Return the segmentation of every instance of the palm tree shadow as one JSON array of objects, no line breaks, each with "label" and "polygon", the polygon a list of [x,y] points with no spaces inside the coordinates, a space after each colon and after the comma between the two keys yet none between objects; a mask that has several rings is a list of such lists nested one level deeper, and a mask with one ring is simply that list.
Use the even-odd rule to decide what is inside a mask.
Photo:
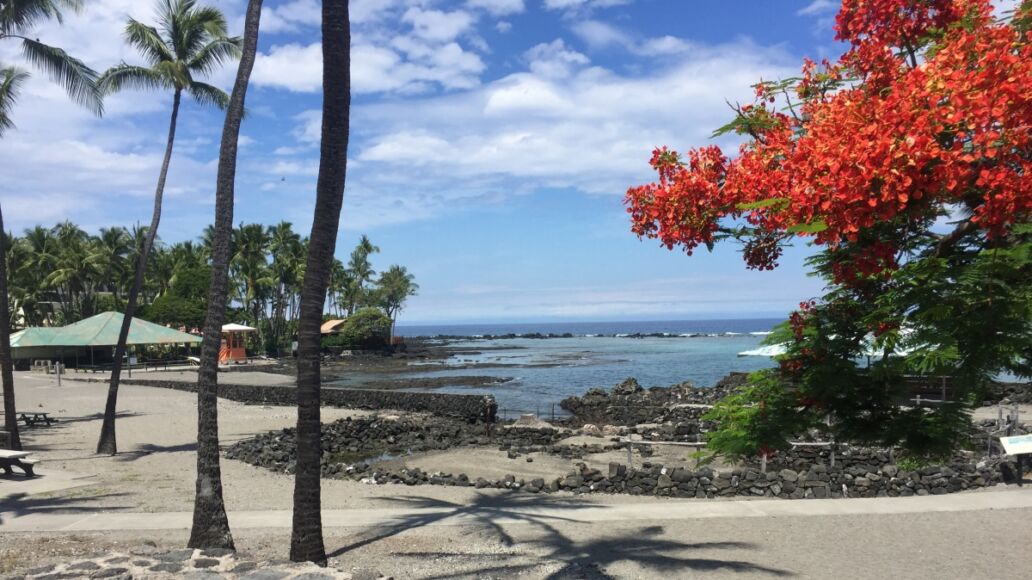
[{"label": "palm tree shadow", "polygon": [[[476,527],[496,536],[506,548],[521,545],[536,548],[530,563],[505,562],[519,556],[511,553],[492,554],[453,552],[396,552],[395,555],[433,559],[470,557],[477,561],[494,560],[497,564],[487,564],[472,570],[427,577],[441,579],[464,577],[505,577],[529,573],[547,563],[555,563],[560,567],[547,575],[548,579],[587,578],[591,579],[612,578],[604,570],[611,565],[623,562],[632,562],[657,574],[683,574],[689,570],[701,573],[719,571],[764,573],[774,576],[795,576],[793,572],[742,560],[694,557],[685,554],[701,550],[749,550],[758,548],[755,544],[743,542],[703,542],[689,543],[663,538],[664,526],[649,526],[617,537],[610,534],[581,541],[570,538],[557,527],[558,522],[589,524],[575,518],[534,512],[535,507],[570,511],[571,517],[579,509],[605,507],[598,504],[554,500],[523,494],[494,495],[480,494],[472,502],[462,504],[424,497],[393,497],[377,498],[413,509],[429,510],[403,517],[385,527],[379,526],[367,537],[333,551],[329,556],[335,557],[414,528],[443,523],[447,520]],[[520,542],[504,529],[507,524],[527,524],[540,534],[536,539]]]},{"label": "palm tree shadow", "polygon": [[[94,513],[103,510],[88,504],[105,498],[118,497],[128,495],[123,493],[111,493],[91,496],[63,497],[49,497],[24,493],[15,493],[0,498],[0,511],[5,516],[13,519],[32,514],[53,513]],[[103,507],[104,511],[110,510],[114,511],[133,508],[131,506]],[[4,521],[0,519],[0,525]]]},{"label": "palm tree shadow", "polygon": [[500,541],[507,546],[513,545],[514,541],[501,525],[502,520],[531,523],[555,520],[572,522],[576,520],[556,516],[530,515],[517,509],[547,504],[552,509],[579,509],[595,506],[573,502],[552,503],[541,501],[541,497],[523,494],[497,496],[479,493],[472,502],[462,504],[421,496],[400,496],[375,498],[410,509],[435,510],[406,516],[387,526],[379,526],[374,533],[356,542],[339,548],[327,556],[334,557],[401,533],[407,530],[431,525],[453,518],[470,519],[472,523],[486,526],[499,535]]},{"label": "palm tree shadow", "polygon": [[197,442],[188,443],[169,446],[165,446],[153,444],[145,444],[139,445],[132,451],[120,453],[115,457],[117,461],[126,462],[135,461],[143,457],[156,453],[193,452],[197,450]]}]

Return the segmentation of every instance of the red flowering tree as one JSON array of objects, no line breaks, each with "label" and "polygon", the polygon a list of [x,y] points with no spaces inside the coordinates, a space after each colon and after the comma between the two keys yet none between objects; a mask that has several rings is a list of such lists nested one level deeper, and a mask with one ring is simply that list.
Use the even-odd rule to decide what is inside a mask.
[{"label": "red flowering tree", "polygon": [[[1028,259],[1032,237],[1032,46],[1028,42],[1032,0],[1025,0],[1011,15],[995,20],[989,0],[844,0],[836,21],[837,38],[850,46],[837,63],[805,61],[800,78],[756,84],[756,101],[735,107],[735,118],[715,133],[746,137],[733,159],[714,146],[691,149],[684,155],[661,147],[651,157],[659,180],[626,192],[633,232],[688,251],[729,239],[740,241],[748,268],[774,269],[785,242],[803,237],[820,250],[810,263],[829,285],[824,298],[804,304],[774,338],[789,346],[776,371],[758,374],[748,390],[714,412],[724,426],[711,441],[717,450],[738,455],[781,446],[798,430],[823,425],[840,438],[903,446],[925,454],[952,449],[968,424],[966,410],[993,376],[1002,371],[1028,377],[1032,346],[1032,268]],[[907,379],[916,374],[952,377],[951,401],[927,410],[904,405]]]}]

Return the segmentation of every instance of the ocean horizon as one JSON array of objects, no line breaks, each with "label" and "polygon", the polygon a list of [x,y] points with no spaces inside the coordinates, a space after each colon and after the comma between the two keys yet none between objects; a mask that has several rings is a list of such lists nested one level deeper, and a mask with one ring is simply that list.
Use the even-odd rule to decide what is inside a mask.
[{"label": "ocean horizon", "polygon": [[756,318],[732,318],[669,320],[623,321],[531,322],[495,323],[427,324],[398,324],[396,334],[407,337],[462,336],[549,334],[572,334],[576,336],[608,335],[665,334],[672,336],[706,334],[718,335],[725,334],[756,334],[769,332],[776,324],[784,321],[787,317],[760,317]]},{"label": "ocean horizon", "polygon": [[[721,319],[656,321],[560,322],[492,324],[398,325],[397,334],[407,337],[461,337],[446,341],[457,353],[448,359],[424,365],[426,370],[405,376],[443,379],[474,375],[498,378],[506,382],[476,387],[464,386],[458,379],[453,386],[445,385],[434,390],[438,392],[493,395],[506,415],[527,411],[549,417],[553,412],[561,413],[558,404],[564,398],[582,394],[594,387],[609,388],[628,378],[635,378],[645,387],[670,385],[689,381],[700,387],[710,387],[733,371],[756,371],[774,364],[768,357],[742,356],[737,353],[757,348],[781,318]],[[554,335],[543,341],[535,335]]]}]

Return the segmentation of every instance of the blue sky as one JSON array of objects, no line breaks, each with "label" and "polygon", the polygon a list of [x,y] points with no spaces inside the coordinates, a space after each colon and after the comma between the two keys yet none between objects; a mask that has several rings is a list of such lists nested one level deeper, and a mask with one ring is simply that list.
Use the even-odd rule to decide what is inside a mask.
[{"label": "blue sky", "polygon": [[[776,272],[747,272],[734,246],[687,257],[631,235],[621,199],[627,188],[653,179],[647,163],[652,147],[665,144],[678,149],[710,143],[709,134],[730,117],[725,100],[749,100],[753,82],[797,73],[802,57],[838,56],[830,25],[836,6],[829,1],[543,0],[352,0],[354,90],[350,162],[338,253],[343,260],[363,232],[383,249],[374,262],[379,269],[398,262],[413,272],[422,289],[402,314],[401,323],[675,319],[780,316],[821,289],[801,265],[808,248],[791,249]],[[105,118],[97,119],[67,103],[61,91],[36,74],[14,115],[18,130],[0,143],[5,176],[0,189],[9,230],[70,219],[89,229],[147,221],[166,130],[170,96],[130,92],[109,99]],[[318,153],[319,104],[319,3],[313,0],[267,0],[239,164],[236,221],[272,223],[288,219],[304,234],[310,228]],[[182,112],[160,233],[166,243],[194,237],[212,220],[214,172],[222,115],[190,104]],[[146,1],[94,0],[86,12],[37,31],[38,38],[62,46],[98,69],[137,59],[119,39],[127,15],[152,22],[152,4]],[[234,33],[242,29],[243,0],[210,1],[228,14]],[[236,70],[230,66],[211,80],[227,88]],[[0,48],[0,61],[16,61],[13,45]]]}]

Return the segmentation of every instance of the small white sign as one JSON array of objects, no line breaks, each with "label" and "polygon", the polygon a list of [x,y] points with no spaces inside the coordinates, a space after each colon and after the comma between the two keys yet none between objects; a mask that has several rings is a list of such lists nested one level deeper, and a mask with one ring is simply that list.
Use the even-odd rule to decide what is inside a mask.
[{"label": "small white sign", "polygon": [[1001,442],[1007,455],[1032,454],[1032,434],[1007,437],[1000,437]]}]

